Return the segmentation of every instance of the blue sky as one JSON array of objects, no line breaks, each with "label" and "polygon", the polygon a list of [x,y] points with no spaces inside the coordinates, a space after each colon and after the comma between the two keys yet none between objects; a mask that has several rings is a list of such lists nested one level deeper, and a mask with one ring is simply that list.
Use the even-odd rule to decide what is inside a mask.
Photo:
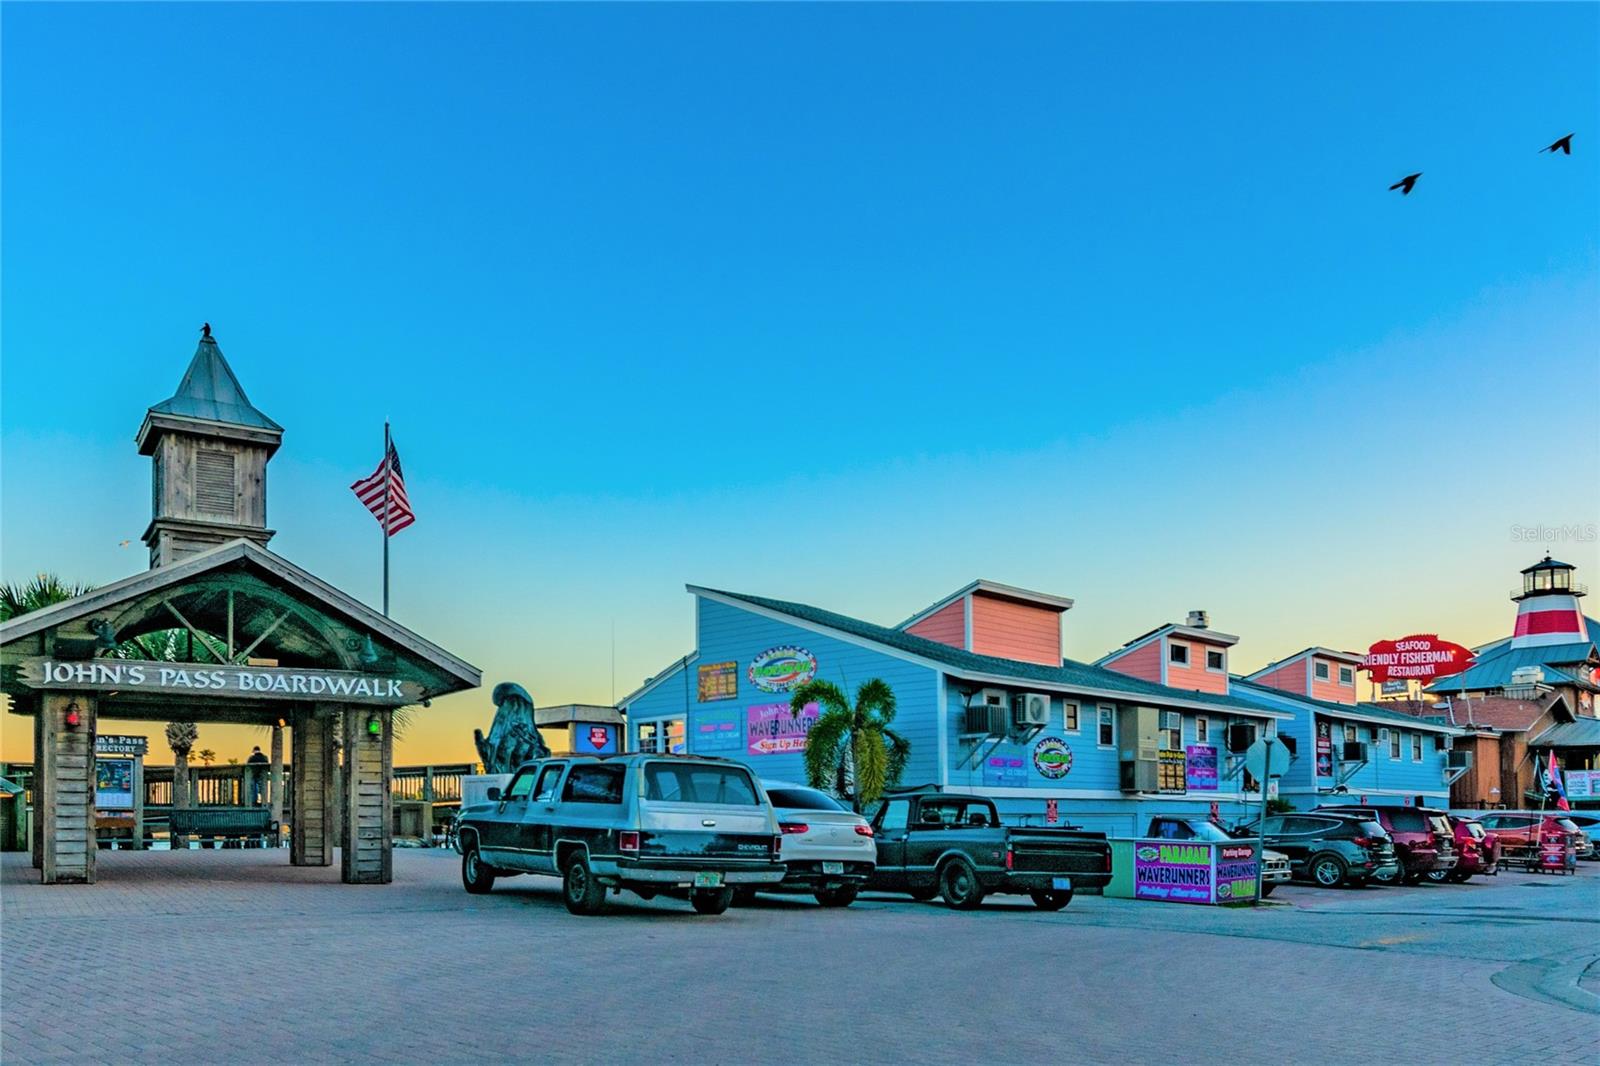
[{"label": "blue sky", "polygon": [[[42,568],[103,582],[140,568],[148,469],[131,444],[144,407],[170,394],[207,319],[253,400],[288,429],[270,481],[274,548],[361,596],[377,598],[377,528],[345,488],[377,461],[383,417],[392,417],[420,521],[395,540],[395,615],[544,703],[605,700],[624,693],[692,642],[685,580],[792,598],[893,622],[977,575],[1074,596],[1066,650],[1087,658],[1194,606],[1243,639],[1235,663],[1434,628],[1470,644],[1509,629],[1514,572],[1539,553],[1514,527],[1596,523],[1599,476],[1600,10],[1592,5],[532,6],[6,5],[3,11],[3,318],[0,322],[0,576],[15,581]],[[488,704],[481,693],[442,707],[417,737],[460,758]],[[1595,541],[1550,544],[1596,579]],[[1424,178],[1406,199],[1385,186],[1416,169]],[[1536,154],[1574,131],[1574,156]],[[6,751],[27,743],[6,715]]]}]

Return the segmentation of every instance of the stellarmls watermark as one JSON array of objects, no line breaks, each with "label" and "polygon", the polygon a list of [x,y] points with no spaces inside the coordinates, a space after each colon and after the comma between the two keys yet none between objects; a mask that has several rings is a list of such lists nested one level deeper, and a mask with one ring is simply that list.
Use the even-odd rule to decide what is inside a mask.
[{"label": "stellarmls watermark", "polygon": [[1600,522],[1556,525],[1511,525],[1510,530],[1512,542],[1555,543],[1559,542],[1582,543],[1593,543],[1600,539]]}]

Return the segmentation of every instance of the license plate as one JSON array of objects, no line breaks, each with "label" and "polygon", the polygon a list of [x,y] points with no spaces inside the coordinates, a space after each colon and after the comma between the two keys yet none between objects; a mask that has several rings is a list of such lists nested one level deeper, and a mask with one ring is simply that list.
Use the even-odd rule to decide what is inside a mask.
[{"label": "license plate", "polygon": [[1072,887],[1071,879],[1067,877],[1056,877],[1052,879],[1052,890],[1070,891]]},{"label": "license plate", "polygon": [[696,888],[712,888],[721,887],[723,883],[723,873],[719,871],[699,872],[695,874],[693,883]]},{"label": "license plate", "polygon": [[825,861],[821,863],[823,874],[839,875],[844,873],[844,863],[841,861]]}]

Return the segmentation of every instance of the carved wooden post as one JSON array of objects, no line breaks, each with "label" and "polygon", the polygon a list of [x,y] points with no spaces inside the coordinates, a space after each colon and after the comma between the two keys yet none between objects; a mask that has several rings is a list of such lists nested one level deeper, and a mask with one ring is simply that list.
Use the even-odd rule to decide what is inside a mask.
[{"label": "carved wooden post", "polygon": [[34,775],[32,785],[33,798],[30,829],[30,849],[32,867],[42,870],[43,858],[43,820],[42,816],[44,788],[44,724],[45,718],[44,697],[36,698],[33,728]]},{"label": "carved wooden post", "polygon": [[[94,771],[95,699],[85,694],[45,693],[39,702],[43,719],[43,744],[36,758],[36,807],[42,824],[41,879],[43,883],[93,883],[95,879]],[[68,709],[75,707],[80,720],[75,728],[67,726]]]},{"label": "carved wooden post", "polygon": [[333,856],[331,787],[335,773],[331,718],[326,707],[314,710],[296,710],[291,734],[294,796],[290,860],[292,865],[327,866],[332,864]]},{"label": "carved wooden post", "polygon": [[277,828],[273,832],[272,840],[274,848],[282,845],[282,836],[284,773],[284,762],[283,727],[274,723],[271,734],[270,797],[270,815]]},{"label": "carved wooden post", "polygon": [[[343,815],[342,879],[347,883],[389,883],[392,879],[392,710],[367,710],[353,706],[346,708],[344,715],[344,759],[345,809]],[[379,730],[375,735],[368,727],[375,719]]]}]

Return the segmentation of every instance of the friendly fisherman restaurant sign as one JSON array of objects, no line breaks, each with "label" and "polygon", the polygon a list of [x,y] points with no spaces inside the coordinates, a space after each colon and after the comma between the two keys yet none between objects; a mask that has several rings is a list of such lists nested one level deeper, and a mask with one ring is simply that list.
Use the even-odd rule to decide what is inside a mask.
[{"label": "friendly fisherman restaurant sign", "polygon": [[420,702],[424,696],[418,683],[384,676],[309,668],[253,667],[113,660],[60,661],[39,657],[18,659],[19,681],[31,688],[161,695],[201,695],[242,698],[298,700],[315,699],[396,706]]},{"label": "friendly fisherman restaurant sign", "polygon": [[1383,640],[1372,644],[1361,665],[1375,683],[1403,680],[1431,681],[1435,678],[1458,674],[1473,665],[1474,657],[1470,649],[1429,634],[1418,634],[1395,640]]}]

